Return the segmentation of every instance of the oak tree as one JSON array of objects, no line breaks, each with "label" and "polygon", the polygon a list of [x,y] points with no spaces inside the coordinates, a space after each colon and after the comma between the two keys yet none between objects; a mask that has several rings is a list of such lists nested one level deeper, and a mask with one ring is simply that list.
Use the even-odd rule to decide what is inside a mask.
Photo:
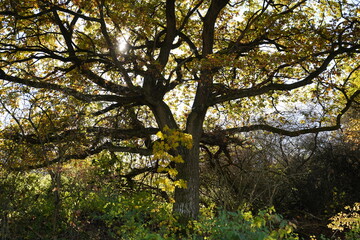
[{"label": "oak tree", "polygon": [[239,145],[247,143],[244,132],[263,131],[289,136],[335,130],[341,128],[341,118],[359,98],[360,40],[359,2],[349,0],[188,0],[17,0],[0,0],[0,83],[2,120],[1,135],[1,166],[14,170],[36,169],[75,159],[84,159],[107,151],[113,154],[123,152],[138,156],[150,156],[148,163],[135,165],[122,176],[130,180],[145,172],[167,173],[175,183],[174,210],[184,219],[195,218],[199,210],[199,163],[202,149],[226,152],[231,144]]}]

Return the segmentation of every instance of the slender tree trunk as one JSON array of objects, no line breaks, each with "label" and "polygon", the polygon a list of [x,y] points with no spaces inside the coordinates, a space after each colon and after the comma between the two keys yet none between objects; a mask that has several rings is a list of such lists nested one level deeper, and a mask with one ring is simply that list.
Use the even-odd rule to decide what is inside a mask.
[{"label": "slender tree trunk", "polygon": [[61,186],[61,172],[59,167],[55,167],[57,168],[54,170],[50,170],[49,173],[51,177],[52,182],[52,186],[51,186],[53,194],[53,198],[54,210],[52,218],[53,236],[52,236],[54,240],[58,239],[59,225],[60,218],[61,202],[60,192]]}]

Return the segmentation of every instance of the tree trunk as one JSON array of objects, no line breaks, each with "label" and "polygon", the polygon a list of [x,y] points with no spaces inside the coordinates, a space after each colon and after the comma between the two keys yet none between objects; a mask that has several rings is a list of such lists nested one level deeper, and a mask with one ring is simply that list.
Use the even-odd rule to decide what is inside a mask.
[{"label": "tree trunk", "polygon": [[193,146],[190,150],[186,149],[181,153],[184,163],[178,163],[176,167],[178,172],[177,178],[185,180],[187,184],[187,188],[175,188],[175,202],[173,208],[174,213],[179,216],[179,223],[187,223],[189,220],[197,218],[199,213],[199,198],[200,178],[199,163],[200,141],[203,131],[203,122],[205,118],[207,107],[202,104],[205,100],[207,96],[206,89],[200,88],[196,97],[193,109],[188,118],[186,132],[192,135]]},{"label": "tree trunk", "polygon": [[[190,114],[188,119],[187,128],[185,132],[192,135],[193,146],[190,150],[184,147],[179,147],[178,152],[182,157],[185,163],[177,163],[176,168],[178,172],[177,179],[185,180],[187,184],[187,188],[175,188],[175,202],[173,208],[173,212],[178,216],[180,222],[185,223],[192,219],[197,218],[199,211],[199,144],[202,132],[202,125],[206,111],[204,107],[198,108]],[[161,130],[166,126],[172,129],[179,129],[169,107],[164,102],[160,101],[156,102],[148,96],[148,101],[154,103],[149,105],[153,112],[159,126]],[[200,108],[203,111],[199,111]],[[204,94],[199,95],[203,96]]]},{"label": "tree trunk", "polygon": [[188,187],[184,188],[176,188],[175,193],[175,202],[173,208],[174,214],[178,215],[180,223],[187,223],[189,220],[197,218],[199,211],[199,187],[200,183],[199,172],[199,148],[197,143],[191,150],[187,150],[183,156],[184,163],[179,164],[177,165],[178,175],[178,179],[182,179],[186,181]]},{"label": "tree trunk", "polygon": [[58,239],[59,225],[60,218],[61,202],[60,190],[61,188],[61,174],[60,167],[57,166],[55,170],[50,170],[49,173],[51,177],[52,183],[51,190],[53,194],[53,199],[54,209],[52,218],[53,236],[53,240]]}]

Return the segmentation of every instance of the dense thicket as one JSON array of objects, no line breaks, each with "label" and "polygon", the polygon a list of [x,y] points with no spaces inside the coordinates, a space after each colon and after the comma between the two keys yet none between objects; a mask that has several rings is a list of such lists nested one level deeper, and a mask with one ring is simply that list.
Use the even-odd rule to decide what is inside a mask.
[{"label": "dense thicket", "polygon": [[[176,217],[171,214],[171,202],[166,202],[161,193],[153,190],[145,185],[129,186],[125,181],[121,181],[117,167],[118,162],[112,161],[106,156],[88,161],[75,162],[35,172],[1,172],[1,212],[1,239],[117,239],[121,238],[134,239],[176,239],[181,235],[186,239],[199,238],[207,236],[211,239],[231,239],[232,234],[248,234],[253,231],[253,235],[248,235],[249,239],[255,239],[259,236],[266,236],[267,231],[281,233],[280,216],[268,211],[260,211],[259,215],[249,217],[246,209],[251,209],[256,212],[273,206],[291,222],[290,226],[306,240],[312,235],[324,234],[335,237],[343,237],[339,231],[335,236],[327,226],[330,218],[347,206],[360,201],[359,186],[359,162],[360,150],[358,146],[344,140],[344,136],[339,135],[330,141],[329,135],[318,136],[315,149],[315,137],[301,138],[296,141],[277,137],[273,135],[257,136],[257,147],[231,151],[229,160],[224,155],[208,160],[209,156],[204,156],[202,168],[201,201],[203,208],[200,220],[184,228],[177,224]],[[290,229],[287,235],[283,235],[283,239],[291,239]],[[279,147],[283,150],[281,156],[276,154]],[[233,212],[216,212],[220,209]],[[260,221],[258,227],[254,222]],[[289,145],[283,146],[284,141]],[[238,209],[242,210],[234,215]]]}]

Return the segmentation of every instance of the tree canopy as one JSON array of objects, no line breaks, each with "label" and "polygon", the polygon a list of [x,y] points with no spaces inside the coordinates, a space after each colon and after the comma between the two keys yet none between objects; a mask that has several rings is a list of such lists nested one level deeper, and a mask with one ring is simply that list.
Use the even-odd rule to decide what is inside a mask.
[{"label": "tree canopy", "polygon": [[358,1],[344,0],[295,1],[281,0],[194,0],[190,1],[176,0],[157,1],[153,0],[3,0],[0,9],[0,83],[2,120],[0,157],[2,166],[14,170],[36,169],[75,159],[85,159],[107,151],[115,158],[117,153],[127,153],[145,161],[138,161],[122,172],[122,176],[130,181],[139,175],[148,172],[167,175],[174,187],[174,210],[186,219],[196,217],[199,210],[199,169],[201,150],[227,152],[228,146],[252,144],[243,133],[254,131],[263,131],[289,136],[335,130],[341,128],[341,118],[359,98],[360,76],[360,7]]}]

